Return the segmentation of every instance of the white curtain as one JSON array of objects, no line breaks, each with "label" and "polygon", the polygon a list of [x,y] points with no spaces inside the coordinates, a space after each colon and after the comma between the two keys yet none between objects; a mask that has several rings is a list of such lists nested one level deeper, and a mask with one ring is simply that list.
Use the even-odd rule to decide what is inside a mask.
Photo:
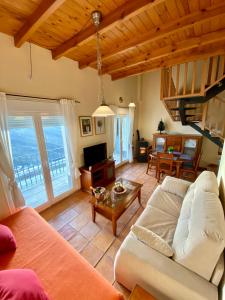
[{"label": "white curtain", "polygon": [[76,110],[76,104],[74,100],[62,99],[60,101],[60,106],[64,119],[66,140],[68,148],[68,154],[70,165],[71,174],[74,181],[79,178],[80,174],[78,167],[78,132],[79,134],[78,125]]},{"label": "white curtain", "polygon": [[[110,116],[106,118],[107,126],[107,142],[108,154],[110,158],[114,158],[113,157],[115,146],[115,140],[116,130],[115,132],[116,126],[115,128],[116,120],[116,116]],[[117,107],[113,105],[112,105],[110,105],[110,107],[114,112],[116,115]]]},{"label": "white curtain", "polygon": [[133,135],[134,119],[134,115],[135,107],[129,107],[129,122],[130,126],[129,139],[129,148],[128,152],[129,162],[132,163],[133,161]]},{"label": "white curtain", "polygon": [[5,93],[0,93],[0,186],[1,190],[0,197],[0,218],[5,217],[16,211],[16,209],[25,205],[25,202],[22,194],[16,182],[14,172],[11,154],[10,142],[9,138],[8,119],[7,102]]}]

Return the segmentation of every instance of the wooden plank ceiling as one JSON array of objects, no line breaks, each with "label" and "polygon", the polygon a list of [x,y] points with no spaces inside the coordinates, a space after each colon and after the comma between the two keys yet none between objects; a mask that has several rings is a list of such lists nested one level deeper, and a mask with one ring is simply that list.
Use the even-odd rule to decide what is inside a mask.
[{"label": "wooden plank ceiling", "polygon": [[101,11],[103,15],[100,31],[101,35],[101,44],[103,59],[103,72],[111,75],[113,80],[189,61],[202,59],[206,57],[225,53],[225,0],[31,0],[12,1],[8,0],[0,0],[0,32],[14,36],[15,46],[20,47],[24,42],[29,41],[40,46],[51,50],[53,59],[59,59],[62,55],[78,62],[81,69],[90,66],[96,68],[96,52],[95,29],[91,20],[91,12],[97,9]]}]

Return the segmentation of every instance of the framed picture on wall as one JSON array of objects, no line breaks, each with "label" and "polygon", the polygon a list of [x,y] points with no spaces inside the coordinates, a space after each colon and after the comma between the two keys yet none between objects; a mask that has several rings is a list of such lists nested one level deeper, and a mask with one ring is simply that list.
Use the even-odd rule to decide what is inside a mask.
[{"label": "framed picture on wall", "polygon": [[95,129],[95,133],[96,135],[105,134],[105,118],[103,117],[95,117],[94,119]]},{"label": "framed picture on wall", "polygon": [[80,128],[81,136],[83,137],[90,136],[94,135],[93,134],[92,117],[86,116],[80,116],[79,118]]}]

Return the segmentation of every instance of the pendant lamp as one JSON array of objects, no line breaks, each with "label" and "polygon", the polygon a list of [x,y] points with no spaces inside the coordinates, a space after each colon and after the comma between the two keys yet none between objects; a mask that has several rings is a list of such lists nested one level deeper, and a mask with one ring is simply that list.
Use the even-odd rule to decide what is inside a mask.
[{"label": "pendant lamp", "polygon": [[95,11],[93,12],[92,13],[92,21],[96,28],[96,34],[97,62],[97,66],[99,82],[99,94],[98,98],[101,103],[101,105],[96,109],[92,115],[94,117],[104,117],[111,116],[115,115],[115,114],[110,107],[106,104],[104,96],[104,90],[102,74],[102,61],[100,45],[100,40],[99,27],[102,17],[102,15],[100,11]]}]

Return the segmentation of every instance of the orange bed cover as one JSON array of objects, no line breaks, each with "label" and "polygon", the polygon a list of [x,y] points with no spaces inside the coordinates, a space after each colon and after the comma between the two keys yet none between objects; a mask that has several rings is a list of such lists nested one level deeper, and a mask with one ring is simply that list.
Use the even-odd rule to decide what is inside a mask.
[{"label": "orange bed cover", "polygon": [[31,208],[26,208],[0,222],[10,227],[17,241],[17,250],[13,253],[0,256],[0,270],[4,269],[23,268],[29,268],[35,271],[42,283],[51,300],[122,300],[123,296],[115,289],[77,252],[44,220],[39,215],[36,211]]}]

